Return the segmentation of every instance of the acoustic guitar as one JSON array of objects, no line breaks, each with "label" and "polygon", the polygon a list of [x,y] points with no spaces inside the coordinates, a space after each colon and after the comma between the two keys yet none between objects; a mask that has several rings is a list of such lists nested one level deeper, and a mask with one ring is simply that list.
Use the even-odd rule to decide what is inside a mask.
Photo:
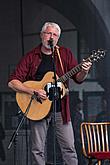
[{"label": "acoustic guitar", "polygon": [[[33,99],[29,110],[27,115],[25,116],[28,118],[32,120],[40,120],[47,116],[50,110],[52,102],[48,97],[46,100],[42,100],[42,103],[41,103],[35,99]],[[44,89],[44,91],[48,83],[54,84],[54,73],[52,72],[47,72],[44,76],[42,80],[40,81],[28,81],[24,82],[25,85],[31,88],[38,89]],[[67,89],[64,84],[67,80],[80,71],[82,67],[82,63],[84,62],[79,63],[77,66],[73,68],[65,74],[59,78],[57,75],[57,82],[59,82],[61,83],[61,87],[62,93],[61,98],[63,98],[65,96]],[[27,108],[29,103],[32,96],[28,94],[20,92],[16,92],[16,100],[18,105],[23,113],[25,114],[25,112]],[[89,61],[92,62],[97,61],[105,56],[105,50],[99,50],[95,51],[94,49],[91,54],[85,61]]]}]

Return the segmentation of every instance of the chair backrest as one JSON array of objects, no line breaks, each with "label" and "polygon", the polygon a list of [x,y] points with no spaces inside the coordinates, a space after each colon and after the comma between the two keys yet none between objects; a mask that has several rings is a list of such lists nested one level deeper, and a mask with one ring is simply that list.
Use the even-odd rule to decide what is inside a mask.
[{"label": "chair backrest", "polygon": [[82,147],[83,153],[86,157],[90,158],[91,157],[87,154],[94,152],[109,152],[110,146],[109,147],[110,143],[110,122],[94,123],[83,122],[81,125],[81,133]]}]

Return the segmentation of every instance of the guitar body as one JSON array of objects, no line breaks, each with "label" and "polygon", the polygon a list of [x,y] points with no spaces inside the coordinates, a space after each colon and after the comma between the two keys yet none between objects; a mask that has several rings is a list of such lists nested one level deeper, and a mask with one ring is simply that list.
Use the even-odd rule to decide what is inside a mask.
[{"label": "guitar body", "polygon": [[[51,101],[47,98],[46,100],[42,100],[42,104],[35,99],[33,99],[28,113],[26,117],[32,120],[40,120],[47,116],[49,112],[51,107],[52,101]],[[25,85],[31,88],[36,89],[45,89],[46,84],[51,82],[53,83],[54,81],[53,76],[54,78],[54,73],[52,72],[47,72],[41,81],[28,81],[24,82]],[[22,112],[25,113],[26,110],[28,106],[31,99],[32,95],[27,94],[25,93],[17,92],[16,95],[16,100]],[[63,84],[62,83],[62,87],[61,87],[63,92],[62,97],[65,95],[65,88]]]}]

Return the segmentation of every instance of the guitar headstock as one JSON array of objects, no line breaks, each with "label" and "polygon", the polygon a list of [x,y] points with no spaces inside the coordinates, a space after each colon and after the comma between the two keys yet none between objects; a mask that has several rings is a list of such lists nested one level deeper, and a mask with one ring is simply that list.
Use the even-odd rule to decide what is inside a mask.
[{"label": "guitar headstock", "polygon": [[92,62],[100,60],[102,58],[104,58],[106,50],[99,49],[97,50],[93,50],[91,53],[90,57],[88,59]]}]

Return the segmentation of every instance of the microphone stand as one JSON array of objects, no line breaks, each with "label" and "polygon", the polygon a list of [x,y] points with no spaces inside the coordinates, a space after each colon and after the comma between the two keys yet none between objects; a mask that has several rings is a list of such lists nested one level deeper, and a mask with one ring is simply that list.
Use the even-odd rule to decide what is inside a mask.
[{"label": "microphone stand", "polygon": [[53,92],[53,98],[52,96],[53,102],[53,146],[54,144],[53,148],[54,152],[53,150],[54,154],[54,165],[56,165],[56,115],[57,101],[59,98],[57,83],[56,71],[55,58],[54,48],[53,43],[53,39],[50,39],[49,42],[50,48],[51,46],[52,56],[53,69],[54,75],[54,87],[50,87],[54,89],[52,90]]},{"label": "microphone stand", "polygon": [[[30,101],[28,105],[24,114],[23,115],[21,120],[13,134],[10,140],[10,142],[8,146],[8,149],[10,149],[13,143],[14,142],[15,142],[16,137],[18,134],[18,132],[23,123],[23,122],[27,116],[28,113],[32,102],[35,97],[36,100],[37,96],[36,97],[35,92],[31,97]],[[14,152],[15,152],[15,151],[14,150]],[[14,159],[14,161],[15,161],[15,160]]]}]

